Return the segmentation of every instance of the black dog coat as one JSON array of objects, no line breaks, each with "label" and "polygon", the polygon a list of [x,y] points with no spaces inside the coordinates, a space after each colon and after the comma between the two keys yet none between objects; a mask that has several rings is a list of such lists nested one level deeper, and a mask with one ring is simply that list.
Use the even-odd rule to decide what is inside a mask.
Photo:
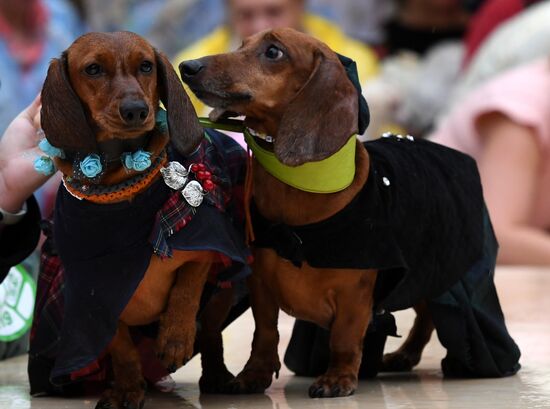
[{"label": "black dog coat", "polygon": [[220,258],[212,285],[224,286],[230,282],[242,282],[249,273],[249,251],[244,243],[241,199],[245,173],[246,153],[235,141],[215,131],[208,130],[205,138],[194,153],[185,159],[174,152],[169,153],[170,160],[180,161],[187,169],[192,163],[203,163],[212,174],[217,187],[205,197],[201,205],[194,210],[185,202],[180,193],[170,189],[160,178],[131,201],[105,205],[73,198],[63,186],[59,187],[54,220],[54,243],[63,265],[56,263],[56,254],[43,254],[43,270],[39,279],[38,298],[29,356],[29,376],[32,393],[64,393],[65,389],[55,387],[70,383],[98,371],[101,366],[99,362],[115,333],[119,317],[142,279],[152,256],[170,257],[172,250],[206,250],[216,252]]},{"label": "black dog coat", "polygon": [[[278,254],[298,266],[304,261],[315,268],[379,269],[374,298],[376,314],[366,339],[377,338],[376,346],[365,345],[366,355],[372,358],[365,373],[376,374],[384,344],[374,334],[384,337],[395,332],[395,326],[388,312],[409,308],[423,300],[428,301],[437,332],[448,353],[442,365],[446,375],[495,377],[513,374],[519,369],[519,350],[507,331],[493,282],[497,245],[485,206],[478,172],[474,160],[467,155],[431,142],[402,137],[391,136],[364,144],[370,156],[370,174],[365,186],[349,205],[331,218],[315,224],[295,227],[271,223],[254,210],[255,246],[273,248]],[[297,321],[285,360],[288,367],[301,375],[317,376],[326,370],[328,363],[328,332],[305,322]],[[377,351],[368,351],[373,346]]]}]

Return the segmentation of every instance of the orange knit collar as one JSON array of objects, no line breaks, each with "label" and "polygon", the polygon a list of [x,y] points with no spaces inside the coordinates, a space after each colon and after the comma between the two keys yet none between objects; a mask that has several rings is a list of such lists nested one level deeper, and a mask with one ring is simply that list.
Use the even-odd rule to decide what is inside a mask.
[{"label": "orange knit collar", "polygon": [[102,185],[84,184],[67,176],[63,176],[63,183],[68,192],[73,196],[81,200],[86,200],[98,204],[110,204],[130,200],[137,195],[145,190],[159,175],[160,169],[166,165],[167,161],[167,155],[165,150],[157,158],[153,165],[149,168],[147,172],[137,175],[130,179],[115,185],[108,186]]}]

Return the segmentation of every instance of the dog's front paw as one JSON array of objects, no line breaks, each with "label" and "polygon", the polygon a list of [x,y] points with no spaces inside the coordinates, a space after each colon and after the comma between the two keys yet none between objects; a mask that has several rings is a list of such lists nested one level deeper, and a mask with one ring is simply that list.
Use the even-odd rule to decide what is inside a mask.
[{"label": "dog's front paw", "polygon": [[160,328],[157,340],[157,348],[158,356],[167,370],[172,373],[188,362],[193,356],[196,331],[196,327],[194,323],[187,326],[183,325],[178,327]]},{"label": "dog's front paw", "polygon": [[115,388],[106,390],[102,395],[96,406],[96,409],[142,409],[145,401],[145,384],[144,382],[134,388],[125,390]]},{"label": "dog's front paw", "polygon": [[222,394],[227,393],[228,385],[236,378],[229,372],[225,366],[222,367],[215,371],[203,372],[203,373],[199,381],[199,389],[201,393],[208,394]]},{"label": "dog's front paw", "polygon": [[396,351],[396,352],[385,354],[382,361],[381,370],[383,372],[407,372],[412,370],[412,368],[418,364],[420,360],[420,356],[417,354],[413,354],[405,352],[400,351]]},{"label": "dog's front paw", "polygon": [[350,374],[340,374],[334,373],[330,374],[328,373],[319,377],[309,388],[309,396],[312,398],[341,397],[349,396],[354,393],[357,387],[357,376]]},{"label": "dog's front paw", "polygon": [[246,369],[246,367],[236,378],[227,384],[226,392],[232,394],[243,394],[262,393],[271,385],[273,376],[273,370]]}]

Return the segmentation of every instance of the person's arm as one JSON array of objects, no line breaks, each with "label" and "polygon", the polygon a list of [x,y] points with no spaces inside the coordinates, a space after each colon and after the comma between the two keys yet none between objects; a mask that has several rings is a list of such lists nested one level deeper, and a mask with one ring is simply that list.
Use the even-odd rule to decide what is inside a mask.
[{"label": "person's arm", "polygon": [[39,118],[40,100],[37,96],[36,100],[16,117],[9,126],[0,140],[0,208],[11,213],[16,213],[22,208],[23,204],[33,193],[39,187],[47,181],[49,177],[34,171],[34,160],[41,154],[37,147],[40,137],[37,133]]},{"label": "person's arm", "polygon": [[32,193],[46,181],[48,177],[40,174],[34,170],[33,162],[40,153],[37,147],[40,138],[37,133],[39,118],[40,101],[38,97],[33,103],[14,119],[0,140],[0,207],[5,213],[16,214],[22,210],[26,202],[25,214],[13,224],[7,224],[0,222],[0,283],[12,266],[19,263],[31,253],[37,245],[40,234],[39,222],[40,218],[40,211]]},{"label": "person's arm", "polygon": [[32,195],[26,202],[27,206],[26,212],[23,218],[17,224],[4,226],[0,232],[0,283],[2,282],[12,266],[17,265],[29,256],[36,247],[40,237],[40,221],[41,217],[39,208],[35,199]]},{"label": "person's arm", "polygon": [[500,246],[498,262],[503,264],[550,265],[550,234],[543,229],[533,225],[531,221],[534,210],[535,200],[538,194],[540,174],[542,164],[541,147],[534,129],[516,123],[501,113],[490,113],[482,116],[477,122],[477,127],[483,146],[483,154],[478,158],[478,162],[485,198]]}]

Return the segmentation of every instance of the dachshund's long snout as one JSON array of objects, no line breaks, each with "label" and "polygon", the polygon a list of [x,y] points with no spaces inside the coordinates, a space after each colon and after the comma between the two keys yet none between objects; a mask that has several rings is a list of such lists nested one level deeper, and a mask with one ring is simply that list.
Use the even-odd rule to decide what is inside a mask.
[{"label": "dachshund's long snout", "polygon": [[149,113],[149,108],[146,102],[142,100],[126,100],[121,103],[119,109],[120,114],[123,119],[128,125],[133,126],[138,126],[142,125],[147,118]]},{"label": "dachshund's long snout", "polygon": [[179,68],[182,78],[188,78],[196,76],[205,66],[201,59],[197,59],[193,60],[189,60],[180,63]]}]

